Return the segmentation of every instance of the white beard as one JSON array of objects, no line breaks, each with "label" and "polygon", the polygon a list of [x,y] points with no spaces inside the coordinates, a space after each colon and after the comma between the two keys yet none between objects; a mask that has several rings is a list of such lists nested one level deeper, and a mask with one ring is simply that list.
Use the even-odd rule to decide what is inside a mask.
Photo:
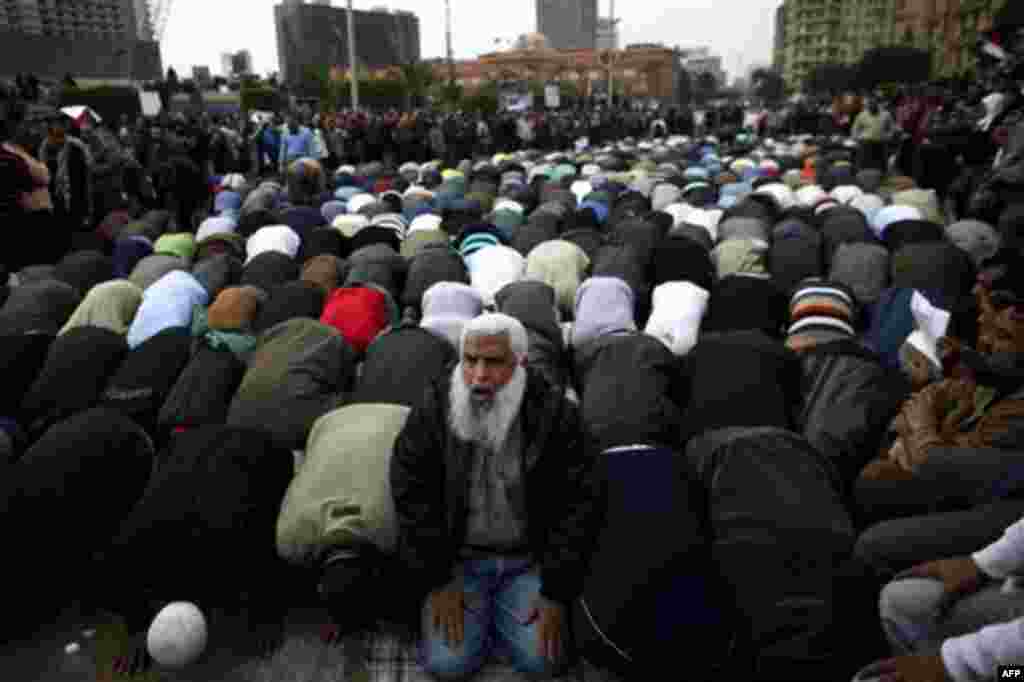
[{"label": "white beard", "polygon": [[458,438],[467,442],[488,447],[493,452],[499,452],[505,443],[510,429],[521,408],[527,381],[526,369],[522,366],[517,366],[510,381],[497,392],[492,403],[483,407],[473,401],[471,391],[464,381],[462,374],[462,363],[454,368],[451,381],[449,416],[449,425]]}]

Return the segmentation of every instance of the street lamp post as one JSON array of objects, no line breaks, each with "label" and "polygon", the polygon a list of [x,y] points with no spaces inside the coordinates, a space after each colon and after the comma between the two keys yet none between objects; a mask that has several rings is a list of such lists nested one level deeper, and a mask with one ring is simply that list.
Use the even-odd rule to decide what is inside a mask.
[{"label": "street lamp post", "polygon": [[356,57],[356,50],[354,20],[352,0],[348,0],[347,10],[347,23],[348,43],[349,63],[351,75],[351,102],[353,110],[358,111],[360,107],[359,96],[359,88]]},{"label": "street lamp post", "polygon": [[449,85],[454,84],[455,80],[455,70],[452,45],[451,16],[451,11],[450,0],[445,0],[446,26],[446,47],[449,76]]}]

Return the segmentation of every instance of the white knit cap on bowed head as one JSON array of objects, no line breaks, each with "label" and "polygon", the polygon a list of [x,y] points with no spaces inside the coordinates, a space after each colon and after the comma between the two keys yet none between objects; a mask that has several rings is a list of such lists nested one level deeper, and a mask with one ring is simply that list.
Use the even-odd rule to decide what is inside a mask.
[{"label": "white knit cap on bowed head", "polygon": [[272,251],[284,254],[295,259],[301,245],[301,239],[292,228],[285,225],[263,226],[250,236],[246,243],[246,264],[260,254]]},{"label": "white knit cap on bowed head", "polygon": [[894,223],[906,220],[922,220],[922,213],[915,207],[900,205],[891,205],[884,208],[877,212],[872,222],[871,226],[878,238],[882,238],[888,227]]},{"label": "white knit cap on bowed head", "polygon": [[414,218],[408,229],[407,234],[411,234],[420,231],[432,231],[441,230],[442,220],[441,216],[433,214],[422,214]]},{"label": "white knit cap on bowed head", "polygon": [[845,185],[834,188],[830,194],[831,197],[841,204],[849,205],[855,199],[865,194],[859,187],[851,185]]},{"label": "white knit cap on bowed head", "polygon": [[376,199],[373,195],[364,193],[365,194],[358,194],[349,199],[347,203],[347,208],[350,214],[355,214],[362,208],[376,202]]},{"label": "white knit cap on bowed head", "polygon": [[789,187],[781,183],[771,183],[762,186],[755,190],[753,194],[767,195],[773,197],[778,204],[784,211],[794,207],[797,202],[795,194]]},{"label": "white knit cap on bowed head", "polygon": [[652,297],[652,312],[645,329],[645,333],[659,339],[676,356],[686,355],[696,345],[702,320],[706,311],[710,295],[708,291],[691,282],[674,281],[664,283],[655,288]]},{"label": "white knit cap on bowed head", "polygon": [[336,217],[332,223],[332,227],[338,230],[346,237],[353,237],[362,229],[370,224],[369,220],[366,216],[359,214],[344,214]]},{"label": "white knit cap on bowed head", "polygon": [[671,204],[661,210],[671,216],[673,220],[673,228],[678,227],[685,223],[688,215],[696,209],[687,203],[680,202]]},{"label": "white knit cap on bowed head", "polygon": [[798,205],[808,208],[812,208],[824,200],[829,198],[828,193],[821,187],[817,185],[809,185],[801,188],[795,192],[795,197]]},{"label": "white knit cap on bowed head", "polygon": [[493,207],[493,211],[496,211],[504,209],[513,211],[521,215],[524,213],[525,209],[522,204],[514,200],[505,198],[506,199],[501,199],[496,202]]}]

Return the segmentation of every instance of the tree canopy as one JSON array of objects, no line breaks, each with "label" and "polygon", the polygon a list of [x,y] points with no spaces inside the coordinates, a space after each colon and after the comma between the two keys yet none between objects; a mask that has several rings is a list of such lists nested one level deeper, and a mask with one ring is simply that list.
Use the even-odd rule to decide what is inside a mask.
[{"label": "tree canopy", "polygon": [[785,82],[782,76],[773,70],[765,68],[758,68],[752,72],[751,77],[753,93],[758,97],[770,103],[776,103],[782,101],[785,96]]},{"label": "tree canopy", "polygon": [[856,85],[862,89],[873,89],[884,83],[918,83],[927,81],[930,77],[931,59],[927,51],[905,46],[892,46],[872,49],[865,52],[856,69]]}]

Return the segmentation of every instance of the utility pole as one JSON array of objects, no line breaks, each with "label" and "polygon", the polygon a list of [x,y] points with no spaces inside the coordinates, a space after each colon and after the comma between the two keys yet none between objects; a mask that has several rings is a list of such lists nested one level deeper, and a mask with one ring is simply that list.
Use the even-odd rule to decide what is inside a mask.
[{"label": "utility pole", "polygon": [[349,64],[351,76],[351,103],[353,110],[358,111],[360,107],[359,96],[359,91],[358,74],[356,56],[356,42],[352,0],[348,0],[347,10],[347,22],[348,42]]},{"label": "utility pole", "polygon": [[455,83],[455,68],[453,56],[451,22],[451,11],[450,0],[445,0],[446,24],[446,47],[449,77],[449,86]]}]

